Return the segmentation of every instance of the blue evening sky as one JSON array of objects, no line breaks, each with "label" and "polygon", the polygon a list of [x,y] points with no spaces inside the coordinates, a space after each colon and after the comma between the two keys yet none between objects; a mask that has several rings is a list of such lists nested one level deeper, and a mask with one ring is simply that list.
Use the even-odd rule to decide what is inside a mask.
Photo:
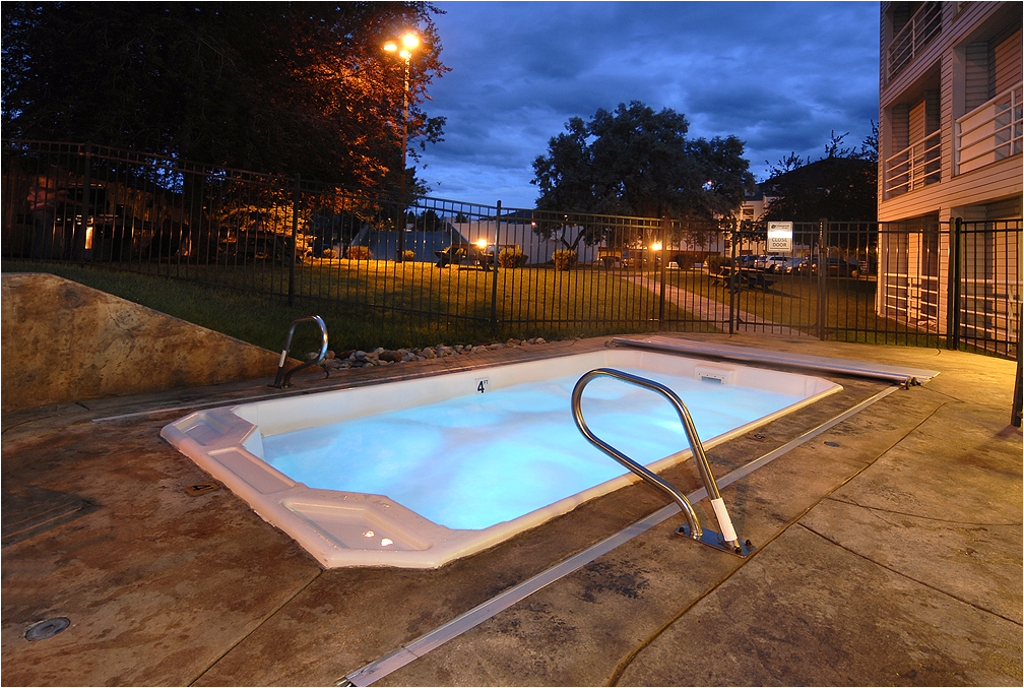
[{"label": "blue evening sky", "polygon": [[429,183],[431,197],[532,209],[537,196],[531,163],[574,115],[588,121],[599,108],[611,109],[637,99],[656,110],[670,108],[688,117],[691,137],[737,136],[746,143],[745,154],[758,181],[765,178],[768,166],[794,151],[804,157],[820,158],[832,131],[849,134],[844,143],[857,149],[878,116],[879,8],[878,2],[437,2],[446,13],[435,17],[442,43],[441,59],[452,71],[432,84],[425,108],[430,116],[446,116],[445,141],[427,148],[417,174]]}]

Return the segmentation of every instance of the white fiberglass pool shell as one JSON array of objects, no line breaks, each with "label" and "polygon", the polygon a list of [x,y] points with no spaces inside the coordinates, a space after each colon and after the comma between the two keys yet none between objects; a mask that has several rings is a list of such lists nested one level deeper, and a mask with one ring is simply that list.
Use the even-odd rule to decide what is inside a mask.
[{"label": "white fiberglass pool shell", "polygon": [[[364,419],[462,397],[475,401],[479,396],[519,384],[580,375],[599,367],[625,369],[657,379],[659,374],[694,379],[708,385],[728,385],[793,396],[786,406],[710,438],[697,427],[705,446],[713,446],[841,389],[839,385],[821,378],[635,350],[611,349],[592,353],[501,366],[262,401],[198,411],[164,427],[160,435],[243,499],[264,519],[289,534],[326,567],[357,566],[387,566],[429,569],[480,551],[575,508],[579,504],[629,484],[637,479],[619,467],[618,476],[516,517],[482,528],[449,528],[434,522],[384,495],[313,488],[280,472],[264,460],[264,439],[348,420]],[[691,455],[685,442],[678,451],[646,465],[656,472]],[[515,427],[493,433],[503,443],[516,443]],[[566,402],[564,434],[578,434]],[[339,460],[358,462],[368,460],[354,451]],[[603,457],[610,465],[617,466],[611,458]],[[684,393],[683,400],[693,410]]]}]

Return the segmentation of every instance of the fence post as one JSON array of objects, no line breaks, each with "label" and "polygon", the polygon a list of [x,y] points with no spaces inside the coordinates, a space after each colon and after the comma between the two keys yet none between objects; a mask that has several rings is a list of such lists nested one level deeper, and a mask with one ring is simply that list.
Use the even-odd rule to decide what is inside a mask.
[{"label": "fence post", "polygon": [[496,337],[498,328],[497,311],[498,273],[499,264],[498,257],[499,249],[500,233],[501,211],[502,205],[499,199],[496,204],[494,245],[493,254],[492,277],[491,314],[490,318],[491,322],[492,336]]},{"label": "fence post", "polygon": [[1022,319],[1024,319],[1024,309],[1018,300],[1017,309],[1016,358],[1017,363],[1010,422],[1012,426],[1018,427],[1022,427],[1022,406],[1024,406],[1024,400],[1022,400],[1022,357],[1021,348],[1022,326]]},{"label": "fence post", "polygon": [[[74,238],[78,255],[79,265],[83,266],[85,262],[89,216],[91,176],[91,143],[85,143],[85,165],[82,198],[83,203],[80,228],[77,224],[77,219],[72,215],[72,221],[74,228]],[[94,235],[93,240],[94,246],[98,238]]]},{"label": "fence post", "polygon": [[[817,264],[818,268],[817,283],[817,338],[822,341],[826,340],[827,299],[827,242],[829,238],[829,222],[827,218],[820,218],[819,223]],[[814,252],[812,252],[810,267],[815,266],[814,257]]]},{"label": "fence post", "polygon": [[289,268],[288,305],[290,306],[294,305],[295,265],[297,258],[297,233],[299,213],[299,208],[301,200],[301,177],[296,173],[293,201],[292,225],[291,230],[292,252]]},{"label": "fence post", "polygon": [[728,282],[730,298],[729,302],[729,335],[735,334],[736,303],[738,287],[736,272],[737,243],[739,238],[739,231],[738,224],[734,221],[729,233],[730,237],[730,273]]},{"label": "fence post", "polygon": [[664,327],[666,300],[666,279],[667,275],[666,256],[666,246],[668,242],[670,234],[670,221],[665,215],[661,219],[660,236],[659,240],[661,247],[655,259],[660,262],[659,279],[660,279],[659,300],[658,323],[658,331],[663,331]]},{"label": "fence post", "polygon": [[961,218],[954,218],[950,224],[948,282],[946,291],[948,295],[946,326],[946,348],[950,350],[958,350],[960,343],[960,306],[962,295],[962,286],[960,276],[960,266],[962,253],[961,240],[963,227]]}]

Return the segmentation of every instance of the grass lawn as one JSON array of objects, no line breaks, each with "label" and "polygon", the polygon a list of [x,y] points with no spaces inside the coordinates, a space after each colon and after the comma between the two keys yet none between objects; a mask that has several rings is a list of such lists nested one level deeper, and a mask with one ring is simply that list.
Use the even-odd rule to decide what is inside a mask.
[{"label": "grass lawn", "polygon": [[[293,275],[287,268],[268,264],[191,266],[166,264],[133,265],[148,272],[141,274],[105,266],[3,261],[3,271],[47,271],[272,350],[280,350],[292,319],[318,313],[327,323],[332,348],[339,352],[352,349],[419,347],[443,343],[477,343],[540,336],[550,339],[658,331],[716,331],[727,329],[731,312],[742,312],[816,337],[823,328],[828,339],[890,344],[939,345],[937,336],[879,316],[875,313],[875,280],[832,277],[825,280],[824,314],[819,313],[819,280],[808,277],[778,274],[769,290],[743,289],[735,293],[712,282],[702,270],[666,270],[666,285],[679,289],[677,303],[659,301],[659,273],[582,267],[560,273],[547,265],[489,271],[467,266],[439,268],[426,262],[324,260],[297,265]],[[318,348],[316,328],[299,326],[292,351],[301,352]],[[290,280],[294,280],[292,306],[287,299]]]},{"label": "grass lawn", "polygon": [[[446,343],[473,343],[538,336],[550,339],[658,330],[659,304],[656,294],[612,272],[587,269],[558,272],[549,267],[498,270],[498,274],[478,269],[436,268],[432,263],[410,262],[327,260],[296,266],[293,305],[287,305],[288,269],[261,264],[241,266],[204,266],[146,265],[147,275],[101,266],[3,260],[2,271],[49,272],[275,351],[281,349],[291,320],[315,312],[326,320],[333,350],[414,347]],[[315,327],[299,326],[292,352],[318,349]],[[715,329],[670,303],[663,312],[666,319],[692,323],[692,329]],[[499,324],[497,331],[492,327],[492,313]]]}]

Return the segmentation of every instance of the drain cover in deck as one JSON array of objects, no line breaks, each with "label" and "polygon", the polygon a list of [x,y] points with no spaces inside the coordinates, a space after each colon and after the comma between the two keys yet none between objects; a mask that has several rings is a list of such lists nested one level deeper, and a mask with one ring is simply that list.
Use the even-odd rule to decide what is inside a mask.
[{"label": "drain cover in deck", "polygon": [[35,624],[28,629],[25,634],[25,638],[30,641],[36,641],[50,638],[66,630],[70,625],[70,620],[66,617],[55,617]]},{"label": "drain cover in deck", "polygon": [[71,619],[66,616],[56,616],[39,622],[25,633],[25,639],[30,641],[45,640],[66,631],[71,624]]}]

